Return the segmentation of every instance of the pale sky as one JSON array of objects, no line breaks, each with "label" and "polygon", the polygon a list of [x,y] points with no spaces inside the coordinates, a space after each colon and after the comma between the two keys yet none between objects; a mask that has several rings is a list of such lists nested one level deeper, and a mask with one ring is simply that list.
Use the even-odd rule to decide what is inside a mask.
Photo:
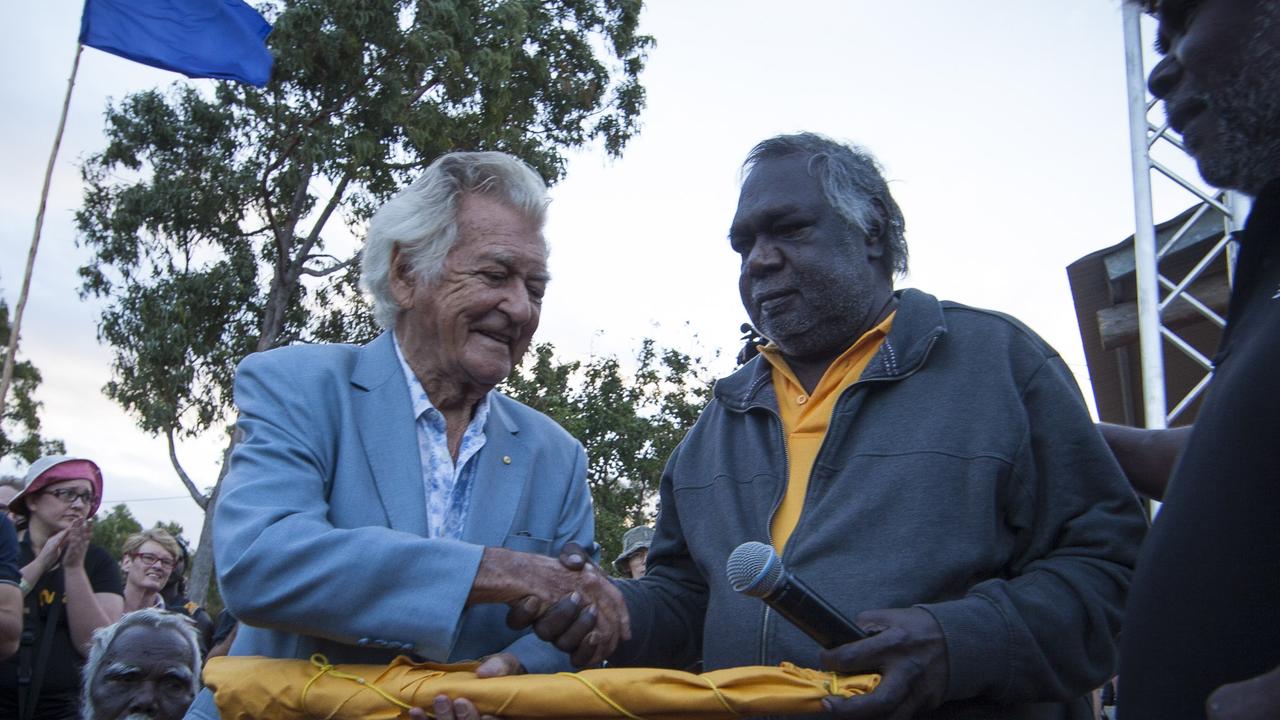
[{"label": "pale sky", "polygon": [[[905,217],[912,271],[899,285],[1018,316],[1058,349],[1085,388],[1088,380],[1065,271],[1071,261],[1133,233],[1120,0],[818,1],[649,0],[640,28],[657,39],[642,80],[649,94],[640,134],[615,161],[596,147],[573,155],[564,181],[554,188],[548,235],[553,276],[536,341],[553,342],[564,359],[604,353],[628,357],[644,336],[704,356],[720,374],[731,369],[740,325],[746,318],[736,290],[737,261],[725,237],[736,204],[739,162],[756,142],[774,134],[807,130],[862,144],[880,158]],[[45,377],[39,392],[45,436],[63,439],[69,452],[96,459],[106,476],[105,507],[125,500],[142,523],[176,519],[195,540],[201,513],[174,476],[163,439],[147,437],[101,390],[109,378],[110,351],[95,340],[100,304],[79,300],[76,270],[90,256],[76,245],[72,216],[81,200],[78,160],[102,148],[102,114],[107,101],[182,78],[86,48],[55,173],[19,357],[34,361]],[[0,287],[12,310],[16,306],[42,180],[79,31],[80,0],[48,0],[38,3],[6,3],[0,11],[0,63],[8,69],[0,87],[6,109],[0,118]],[[199,485],[213,484],[224,439],[219,435],[180,444],[179,455]],[[1162,221],[1191,203],[1158,183],[1155,216]],[[16,470],[6,459],[0,473]]]}]

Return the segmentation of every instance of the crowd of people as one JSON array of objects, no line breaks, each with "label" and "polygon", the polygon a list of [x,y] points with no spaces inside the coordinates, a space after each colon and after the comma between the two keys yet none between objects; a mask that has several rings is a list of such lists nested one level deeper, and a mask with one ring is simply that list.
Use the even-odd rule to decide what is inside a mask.
[{"label": "crowd of people", "polygon": [[[118,548],[103,548],[91,543],[91,520],[102,500],[103,474],[93,460],[51,455],[32,464],[23,480],[4,479],[0,522],[0,717],[22,720],[146,716],[182,717],[198,688],[201,663],[214,626],[206,610],[186,597],[182,577],[187,553],[180,541],[159,527],[131,534]],[[164,670],[163,676],[182,675],[186,689],[175,696],[170,680],[141,678],[136,671],[122,672],[121,653],[148,657],[136,665],[145,669],[154,656],[155,633],[142,627],[171,631],[182,637],[181,667]],[[178,707],[173,698],[185,698]]]},{"label": "crowd of people", "polygon": [[[236,372],[238,433],[213,519],[215,563],[228,614],[229,655],[384,665],[401,655],[439,662],[477,660],[481,679],[601,665],[715,669],[784,663],[881,677],[873,693],[823,700],[824,715],[846,718],[1095,719],[1098,688],[1116,689],[1121,718],[1280,718],[1280,463],[1273,443],[1280,433],[1273,369],[1280,352],[1280,0],[1151,0],[1165,57],[1149,80],[1207,181],[1255,198],[1240,244],[1229,316],[1212,386],[1192,428],[1163,432],[1096,426],[1063,359],[1029,328],[1010,316],[895,287],[908,265],[904,217],[871,153],[809,132],[768,138],[749,151],[728,238],[740,261],[739,295],[761,341],[738,370],[716,384],[708,406],[665,466],[655,527],[628,531],[611,579],[601,567],[582,445],[552,420],[496,390],[529,348],[547,285],[546,185],[521,159],[499,152],[449,152],[374,214],[364,244],[361,281],[384,332],[369,344],[292,346],[250,355]],[[162,530],[145,531],[126,540],[121,563],[90,543],[89,521],[102,498],[102,473],[88,459],[50,458],[35,463],[7,503],[21,534],[0,525],[0,695],[0,717],[220,717],[212,693],[199,687],[200,658],[212,644],[210,618],[164,589],[180,572],[186,551]],[[869,637],[827,648],[725,578],[726,559],[746,542],[760,542]],[[482,712],[469,698],[442,695],[407,716],[476,720]],[[1135,489],[1166,502],[1150,533]]]}]

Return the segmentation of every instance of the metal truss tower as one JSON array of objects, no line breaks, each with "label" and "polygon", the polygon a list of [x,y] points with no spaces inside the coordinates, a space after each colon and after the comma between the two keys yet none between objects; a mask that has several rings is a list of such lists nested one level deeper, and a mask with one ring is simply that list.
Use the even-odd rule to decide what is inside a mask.
[{"label": "metal truss tower", "polygon": [[[1191,293],[1190,286],[1216,263],[1225,263],[1228,282],[1233,278],[1236,244],[1230,234],[1242,228],[1250,206],[1248,197],[1204,186],[1173,171],[1169,162],[1160,162],[1186,152],[1181,138],[1169,128],[1147,91],[1140,9],[1137,3],[1122,4],[1123,16],[1135,216],[1134,244],[1144,418],[1148,428],[1163,428],[1173,423],[1202,395],[1213,374],[1212,360],[1178,334],[1165,320],[1165,311],[1173,301],[1183,301],[1220,329],[1225,326],[1225,318]],[[1195,224],[1204,222],[1206,212],[1221,219],[1223,235],[1182,278],[1170,278],[1161,272],[1161,262]],[[1164,177],[1189,194],[1195,209],[1184,223],[1158,248],[1153,214],[1152,177]],[[1173,353],[1182,352],[1204,370],[1204,375],[1186,395],[1170,405],[1166,393],[1164,348]]]}]

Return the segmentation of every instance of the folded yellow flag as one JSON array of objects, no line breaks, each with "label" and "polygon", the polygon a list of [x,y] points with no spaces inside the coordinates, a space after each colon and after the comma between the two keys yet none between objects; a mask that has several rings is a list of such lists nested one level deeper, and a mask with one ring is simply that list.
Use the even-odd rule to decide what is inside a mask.
[{"label": "folded yellow flag", "polygon": [[482,713],[511,718],[623,718],[711,720],[760,715],[820,713],[821,699],[829,695],[849,696],[869,693],[880,681],[879,675],[840,676],[785,664],[778,667],[738,667],[699,674],[652,668],[609,668],[551,675],[526,675],[480,679],[473,674],[477,663],[450,665],[415,663],[401,656],[387,666],[361,665],[330,665],[318,655],[311,662],[253,657],[216,657],[207,662],[203,682],[213,691],[223,720],[319,718],[338,720],[373,720],[397,718],[410,707],[420,707],[430,713],[435,695],[471,699]]}]

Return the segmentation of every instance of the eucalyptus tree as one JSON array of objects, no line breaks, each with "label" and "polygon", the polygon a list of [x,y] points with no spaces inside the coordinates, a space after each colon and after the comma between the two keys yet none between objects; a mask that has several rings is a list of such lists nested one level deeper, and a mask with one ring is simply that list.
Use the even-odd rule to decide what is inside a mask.
[{"label": "eucalyptus tree", "polygon": [[[15,362],[11,390],[5,397],[4,407],[0,409],[0,459],[11,456],[29,464],[44,455],[64,453],[65,449],[61,441],[42,437],[39,413],[41,404],[35,397],[35,392],[42,379],[40,372],[30,361],[23,360]],[[0,300],[0,364],[3,364],[11,328],[9,310],[6,301]]]},{"label": "eucalyptus tree", "polygon": [[98,331],[115,352],[107,394],[133,415],[142,430],[168,438],[172,467],[207,516],[192,580],[193,597],[201,597],[210,577],[209,520],[218,485],[206,482],[213,469],[186,470],[176,455],[176,439],[227,426],[235,365],[246,354],[296,342],[366,340],[375,330],[357,289],[358,239],[372,210],[440,154],[455,149],[502,150],[523,158],[552,183],[564,174],[566,150],[594,144],[616,157],[637,130],[645,93],[638,79],[653,39],[638,32],[641,0],[275,0],[260,7],[275,28],[267,41],[276,59],[272,81],[263,89],[229,82],[177,83],[166,91],[149,90],[127,96],[106,109],[106,148],[83,162],[84,200],[77,217],[80,241],[93,255],[81,269],[82,293],[108,299]]},{"label": "eucalyptus tree", "polygon": [[643,340],[632,363],[625,366],[613,356],[594,357],[584,362],[557,359],[551,344],[538,344],[500,389],[553,418],[584,445],[587,455],[587,478],[594,502],[596,539],[605,549],[605,561],[621,550],[621,537],[629,527],[653,522],[659,482],[666,462],[710,398],[712,378],[703,359],[672,348],[660,348],[651,340]]}]

